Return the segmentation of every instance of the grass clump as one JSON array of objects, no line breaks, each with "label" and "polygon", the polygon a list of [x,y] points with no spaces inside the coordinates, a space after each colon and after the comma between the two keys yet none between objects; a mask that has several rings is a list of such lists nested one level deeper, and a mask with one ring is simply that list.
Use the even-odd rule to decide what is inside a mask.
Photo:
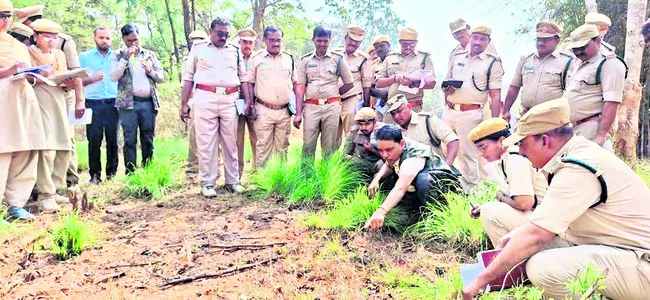
[{"label": "grass clump", "polygon": [[592,265],[590,264],[584,269],[580,275],[576,274],[574,278],[570,279],[566,282],[566,286],[577,298],[586,299],[601,299],[601,293],[606,287],[605,280],[605,276],[602,272]]},{"label": "grass clump", "polygon": [[427,204],[422,220],[409,228],[407,232],[417,240],[426,242],[435,241],[447,243],[454,248],[461,248],[472,256],[477,251],[487,249],[489,245],[489,240],[480,221],[471,217],[469,213],[470,207],[470,203],[474,205],[479,205],[487,202],[493,199],[495,195],[497,187],[495,183],[484,181],[476,187],[472,193],[466,195],[450,193],[446,194],[447,204],[443,205],[436,203],[431,203]]},{"label": "grass clump", "polygon": [[154,200],[159,199],[166,195],[170,190],[180,188],[183,182],[183,171],[182,173],[183,161],[178,157],[168,159],[153,159],[146,167],[137,169],[130,175],[123,177],[124,184],[122,190],[129,196],[137,198],[153,199]]},{"label": "grass clump", "polygon": [[98,242],[95,231],[91,228],[95,225],[92,222],[85,220],[76,211],[64,215],[60,215],[58,222],[48,233],[48,235],[52,241],[51,252],[56,255],[58,259],[65,260],[71,257],[79,255],[84,250],[92,246]]},{"label": "grass clump", "polygon": [[479,298],[482,300],[540,300],[545,299],[543,296],[544,291],[534,286],[518,285],[508,289],[504,289],[502,292],[492,292],[484,294]]},{"label": "grass clump", "polygon": [[454,268],[442,276],[437,276],[431,280],[421,275],[407,272],[401,270],[396,268],[388,268],[387,270],[378,272],[377,277],[373,279],[378,282],[383,283],[386,287],[396,299],[454,299],[459,298],[459,293],[463,288],[462,279],[458,270]]}]

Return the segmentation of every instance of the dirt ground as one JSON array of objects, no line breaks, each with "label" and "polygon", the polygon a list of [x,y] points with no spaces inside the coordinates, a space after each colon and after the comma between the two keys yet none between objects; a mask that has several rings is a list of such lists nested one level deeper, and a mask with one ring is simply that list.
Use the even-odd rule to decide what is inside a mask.
[{"label": "dirt ground", "polygon": [[[457,265],[457,255],[448,250],[427,248],[391,234],[341,233],[307,229],[299,220],[309,211],[302,209],[293,209],[272,199],[257,201],[245,196],[220,195],[216,200],[206,200],[198,195],[199,187],[193,186],[177,193],[175,197],[159,203],[120,199],[119,194],[113,196],[104,207],[86,215],[99,224],[97,229],[102,231],[101,240],[95,247],[63,263],[41,248],[38,237],[55,220],[55,216],[41,216],[25,231],[0,237],[2,252],[0,256],[0,299],[194,299],[392,299],[390,291],[375,280],[378,271],[389,266],[433,278],[446,269]],[[253,267],[219,277],[199,279],[187,283],[165,286],[170,280],[204,274],[215,274],[246,265]]]}]

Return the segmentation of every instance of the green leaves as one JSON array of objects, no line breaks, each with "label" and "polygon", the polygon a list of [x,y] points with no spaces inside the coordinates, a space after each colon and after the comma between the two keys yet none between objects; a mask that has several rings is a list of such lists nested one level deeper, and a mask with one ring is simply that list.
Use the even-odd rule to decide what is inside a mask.
[{"label": "green leaves", "polygon": [[64,215],[60,215],[58,222],[48,233],[49,238],[53,241],[50,250],[58,259],[65,260],[78,255],[84,250],[92,246],[98,242],[95,231],[93,230],[94,224],[88,220],[84,220],[76,211]]}]

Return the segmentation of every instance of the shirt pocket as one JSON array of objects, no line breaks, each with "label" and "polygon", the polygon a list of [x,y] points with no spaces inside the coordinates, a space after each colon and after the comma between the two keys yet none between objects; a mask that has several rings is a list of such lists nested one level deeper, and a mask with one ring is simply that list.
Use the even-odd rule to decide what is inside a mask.
[{"label": "shirt pocket", "polygon": [[534,82],[535,70],[533,69],[526,69],[526,67],[525,66],[521,73],[522,77],[522,81],[523,85],[532,84],[533,80]]},{"label": "shirt pocket", "polygon": [[265,63],[262,63],[258,66],[257,73],[261,80],[262,79],[267,79],[274,75],[272,74],[274,73],[272,68],[269,64]]},{"label": "shirt pocket", "polygon": [[548,70],[544,70],[542,74],[541,75],[540,81],[540,85],[547,86],[560,86],[562,77],[562,70],[556,69],[550,69]]},{"label": "shirt pocket", "polygon": [[588,91],[596,90],[600,88],[600,85],[596,85],[596,76],[595,72],[591,72],[587,73],[574,75],[574,78],[572,78],[572,90],[583,92]]}]

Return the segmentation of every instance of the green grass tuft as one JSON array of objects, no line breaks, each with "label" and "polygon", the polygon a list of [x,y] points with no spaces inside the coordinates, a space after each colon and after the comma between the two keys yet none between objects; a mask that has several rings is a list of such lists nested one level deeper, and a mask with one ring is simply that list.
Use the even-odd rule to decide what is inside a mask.
[{"label": "green grass tuft", "polygon": [[91,228],[95,227],[92,222],[85,220],[75,211],[64,215],[60,215],[57,223],[48,234],[52,241],[51,252],[56,255],[58,259],[65,260],[73,256],[77,256],[84,250],[92,246],[98,242],[95,231]]},{"label": "green grass tuft", "polygon": [[421,275],[406,272],[396,268],[388,268],[387,270],[378,272],[377,276],[374,280],[384,284],[396,299],[456,299],[463,286],[462,279],[457,268],[450,269],[448,273],[443,276],[436,276],[432,281]]},{"label": "green grass tuft", "polygon": [[[78,171],[80,172],[85,171],[89,169],[88,143],[88,141],[76,141],[75,146],[78,163]],[[104,155],[105,152],[102,148],[102,157],[101,161],[105,160]]]},{"label": "green grass tuft", "polygon": [[139,168],[133,173],[127,176],[121,177],[124,183],[122,189],[128,196],[137,198],[152,199],[154,200],[159,199],[166,195],[169,190],[180,188],[183,183],[183,171],[182,173],[183,161],[179,158],[174,158],[170,159],[155,159],[144,168]]},{"label": "green grass tuft", "polygon": [[602,272],[592,265],[590,264],[583,270],[581,274],[576,274],[576,278],[569,279],[566,283],[566,287],[575,295],[579,298],[586,299],[600,299],[600,294],[606,287],[605,280],[605,276]]}]

